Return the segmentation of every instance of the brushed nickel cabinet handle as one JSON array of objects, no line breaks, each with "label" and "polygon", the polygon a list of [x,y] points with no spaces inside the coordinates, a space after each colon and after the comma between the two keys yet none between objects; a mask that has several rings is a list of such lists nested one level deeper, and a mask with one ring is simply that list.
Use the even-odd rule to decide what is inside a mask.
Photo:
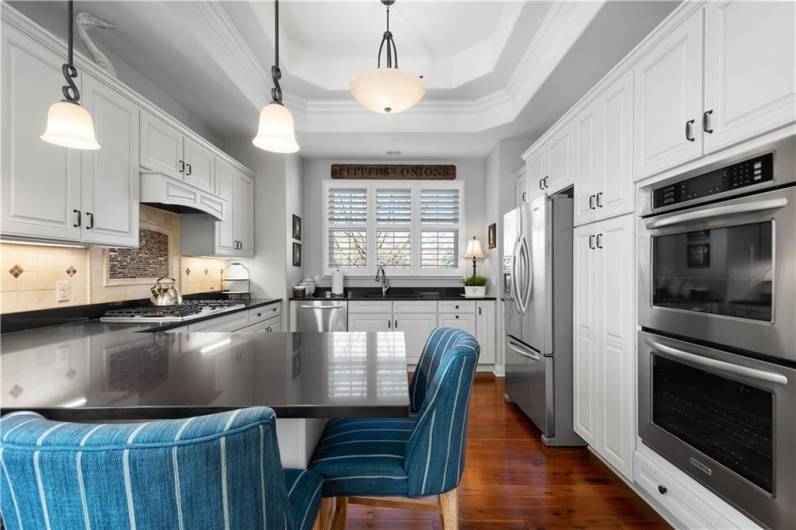
[{"label": "brushed nickel cabinet handle", "polygon": [[603,192],[598,192],[596,195],[596,205],[598,208],[602,208],[603,206],[602,198],[603,194]]},{"label": "brushed nickel cabinet handle", "polygon": [[594,246],[594,240],[595,236],[592,234],[589,235],[588,244],[589,248],[593,250],[597,247]]},{"label": "brushed nickel cabinet handle", "polygon": [[692,119],[686,122],[685,127],[685,136],[688,141],[693,142],[695,141],[695,137],[693,135],[693,126],[696,120]]},{"label": "brushed nickel cabinet handle", "polygon": [[598,249],[603,249],[603,245],[602,242],[604,234],[600,233],[601,234],[597,234],[596,239],[596,245]]},{"label": "brushed nickel cabinet handle", "polygon": [[710,117],[714,111],[712,109],[704,112],[703,115],[703,129],[705,133],[712,134],[714,130],[710,125]]},{"label": "brushed nickel cabinet handle", "polygon": [[594,209],[596,208],[595,203],[595,195],[593,194],[591,195],[589,195],[589,208],[593,210]]}]

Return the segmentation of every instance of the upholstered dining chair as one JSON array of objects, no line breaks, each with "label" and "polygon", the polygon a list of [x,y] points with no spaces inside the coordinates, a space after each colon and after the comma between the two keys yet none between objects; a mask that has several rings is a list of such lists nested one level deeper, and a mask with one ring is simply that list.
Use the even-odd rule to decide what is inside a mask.
[{"label": "upholstered dining chair", "polygon": [[[338,419],[329,423],[316,450],[310,467],[324,477],[323,497],[335,498],[334,529],[344,528],[347,503],[431,511],[439,511],[445,530],[458,528],[458,504],[457,489],[464,467],[467,414],[472,385],[481,347],[474,337],[465,331],[446,327],[435,329],[427,340],[409,388],[411,405],[414,414],[409,418],[359,419]],[[437,495],[437,503],[428,503],[417,498]]]},{"label": "upholstered dining chair", "polygon": [[33,529],[280,529],[304,530],[314,527],[321,498],[321,478],[315,471],[282,469],[276,437],[275,414],[270,408],[255,407],[187,419],[117,424],[82,424],[50,421],[33,412],[15,412],[0,418],[0,508],[6,527],[11,530]]}]

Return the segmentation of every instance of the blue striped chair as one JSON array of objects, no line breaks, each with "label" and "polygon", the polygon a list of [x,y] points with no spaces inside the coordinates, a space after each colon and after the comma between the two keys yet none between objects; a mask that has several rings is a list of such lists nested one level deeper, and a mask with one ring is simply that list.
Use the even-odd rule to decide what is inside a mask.
[{"label": "blue striped chair", "polygon": [[[316,451],[310,468],[324,476],[323,497],[336,497],[334,528],[343,528],[347,503],[440,511],[445,529],[458,527],[457,516],[458,504],[456,492],[464,466],[467,414],[472,385],[481,347],[474,337],[465,331],[452,328],[438,328],[431,333],[422,353],[409,389],[413,415],[409,418],[383,419],[336,419],[328,425]],[[437,505],[414,500],[414,498],[438,495]],[[403,499],[386,499],[382,497],[399,497]]]},{"label": "blue striped chair", "polygon": [[6,527],[10,529],[112,529],[308,529],[314,526],[321,499],[321,478],[315,471],[282,469],[277,442],[274,411],[263,406],[186,419],[126,424],[81,424],[48,421],[34,412],[15,412],[0,419],[0,508]]}]

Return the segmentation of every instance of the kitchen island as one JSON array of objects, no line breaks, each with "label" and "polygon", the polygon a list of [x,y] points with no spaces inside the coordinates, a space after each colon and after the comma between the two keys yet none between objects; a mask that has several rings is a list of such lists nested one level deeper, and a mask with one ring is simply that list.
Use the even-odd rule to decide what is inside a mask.
[{"label": "kitchen island", "polygon": [[268,406],[276,410],[283,459],[290,465],[306,464],[327,419],[335,417],[401,417],[409,414],[406,356],[403,332],[284,333],[139,333],[143,328],[95,323],[81,325],[83,333],[78,335],[72,325],[48,328],[32,333],[7,334],[2,337],[2,414],[18,410],[35,410],[50,419],[68,421],[144,420],[187,417],[252,406]]}]

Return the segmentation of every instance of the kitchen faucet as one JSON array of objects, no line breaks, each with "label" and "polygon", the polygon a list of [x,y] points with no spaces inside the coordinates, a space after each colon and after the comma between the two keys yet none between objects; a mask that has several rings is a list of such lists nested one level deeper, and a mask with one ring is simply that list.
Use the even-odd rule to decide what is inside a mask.
[{"label": "kitchen faucet", "polygon": [[389,280],[387,279],[386,272],[383,265],[379,265],[375,279],[376,282],[379,282],[379,275],[381,275],[381,280],[382,296],[386,296],[387,291],[389,290],[390,286]]}]

